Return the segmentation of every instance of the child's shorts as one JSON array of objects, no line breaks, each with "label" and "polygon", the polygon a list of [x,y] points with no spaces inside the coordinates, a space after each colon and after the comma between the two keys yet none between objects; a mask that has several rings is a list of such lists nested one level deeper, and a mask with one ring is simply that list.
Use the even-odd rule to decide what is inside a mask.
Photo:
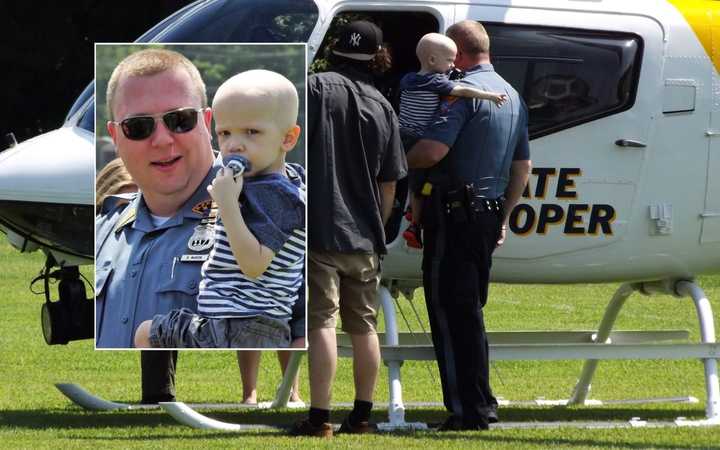
[{"label": "child's shorts", "polygon": [[292,308],[292,316],[289,322],[289,324],[291,331],[291,339],[293,340],[307,336],[306,335],[306,307],[305,284],[304,281],[299,291],[298,299],[294,304]]},{"label": "child's shorts", "polygon": [[[407,177],[409,185],[408,184],[409,191],[416,195],[419,194],[427,178],[427,169],[409,169]],[[401,131],[401,140],[403,144],[406,155],[414,144],[421,139],[420,137]]]},{"label": "child's shorts", "polygon": [[260,316],[245,318],[212,318],[204,317],[194,313],[188,309],[184,308],[177,310],[173,310],[164,315],[157,315],[153,318],[149,334],[150,343],[153,348],[231,348],[235,349],[286,348],[290,346],[290,329],[286,321]]}]

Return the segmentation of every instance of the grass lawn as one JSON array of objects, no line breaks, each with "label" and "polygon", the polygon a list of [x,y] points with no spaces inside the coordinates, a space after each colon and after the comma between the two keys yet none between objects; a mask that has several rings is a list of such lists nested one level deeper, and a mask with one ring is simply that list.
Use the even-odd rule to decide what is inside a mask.
[{"label": "grass lawn", "polygon": [[[241,434],[194,430],[179,424],[161,411],[138,411],[89,413],[71,404],[52,385],[58,382],[74,382],[107,399],[135,403],[139,398],[139,354],[128,351],[93,351],[92,341],[82,341],[63,346],[46,347],[40,330],[39,315],[43,297],[31,294],[27,286],[43,265],[42,253],[23,255],[11,249],[0,235],[0,315],[5,319],[0,331],[0,440],[1,448],[229,448],[486,448],[490,449],[601,448],[720,448],[720,427],[699,429],[683,428],[589,429],[566,427],[547,429],[518,429],[460,433],[412,432],[359,437],[338,436],[328,441],[288,438],[279,431],[260,430]],[[657,404],[562,408],[540,407],[508,407],[500,410],[501,420],[526,422],[611,420],[626,421],[633,417],[651,420],[672,420],[679,416],[697,419],[704,418],[705,395],[702,363],[698,361],[630,361],[600,362],[590,396],[602,400],[681,396],[695,396],[700,404]],[[618,285],[529,286],[493,285],[485,317],[490,330],[594,329],[599,322],[604,308]],[[549,399],[567,398],[579,374],[582,361],[514,362],[496,362],[491,370],[495,394],[511,400],[530,400],[543,396]],[[187,402],[239,402],[241,390],[234,352],[181,352],[178,365],[178,399]],[[698,326],[692,301],[662,296],[645,298],[635,294],[627,302],[614,329],[689,329],[694,340],[698,339]],[[442,401],[435,364],[423,362],[406,362],[402,370],[405,402]],[[230,422],[287,425],[304,416],[304,411],[248,411],[239,409],[207,412],[211,417]],[[266,353],[263,358],[259,386],[261,400],[270,400],[280,376],[275,356]],[[333,401],[349,402],[353,401],[350,361],[342,360],[339,366]],[[716,321],[720,326],[720,275],[702,277],[698,280],[713,304]],[[408,421],[441,422],[446,415],[441,408],[410,409],[405,413]],[[387,372],[383,366],[376,395],[378,406],[387,401]],[[308,399],[306,363],[303,359],[301,397]],[[413,303],[424,318],[423,294],[417,290]],[[414,316],[406,299],[399,301],[408,319]],[[348,409],[334,411],[332,421],[339,424]],[[386,421],[386,410],[376,409],[374,420]],[[410,329],[420,331],[417,321],[409,320]],[[399,315],[402,330],[408,328]]]}]

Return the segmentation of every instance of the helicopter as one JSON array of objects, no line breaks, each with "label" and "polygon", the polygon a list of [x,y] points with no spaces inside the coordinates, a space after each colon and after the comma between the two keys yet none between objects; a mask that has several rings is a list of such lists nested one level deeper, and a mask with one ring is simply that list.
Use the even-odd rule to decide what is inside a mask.
[{"label": "helicopter", "polygon": [[[634,292],[692,296],[698,312],[704,351],[697,355],[704,361],[708,394],[707,419],[720,422],[720,394],[714,350],[715,335],[710,303],[693,280],[699,274],[720,273],[720,88],[720,59],[712,44],[718,33],[708,18],[720,11],[715,2],[647,1],[511,0],[366,1],[362,0],[249,0],[245,1],[203,0],[181,9],[141,36],[137,42],[307,42],[308,62],[321,59],[337,26],[349,17],[362,16],[379,24],[394,58],[394,68],[377,83],[390,97],[401,74],[418,69],[413,48],[421,36],[429,32],[444,32],[452,23],[469,18],[483,22],[490,36],[493,67],[521,93],[528,107],[533,170],[522,200],[511,213],[507,243],[495,253],[491,281],[514,283],[624,283],[611,301],[593,343],[604,343],[623,303]],[[420,252],[406,246],[399,231],[406,225],[403,213],[407,188],[399,184],[397,207],[387,229],[388,248],[380,294],[386,312],[393,308],[392,295],[411,292],[421,285]],[[66,268],[93,261],[91,254],[68,248],[8,218],[9,204],[31,196],[4,186],[5,177],[0,175],[0,226],[19,250],[44,249],[50,264]],[[72,133],[72,145],[85,155],[76,162],[86,184],[80,199],[63,203],[84,207],[92,204],[93,138],[80,130],[83,111],[89,112],[90,90],[61,133],[52,132],[0,153],[0,174],[21,169],[9,169],[12,155],[43,147]],[[569,404],[584,402],[594,367],[590,360]],[[79,221],[74,235],[92,236],[92,218],[76,209],[88,222]],[[402,421],[402,402],[396,390],[392,400],[397,421]],[[20,177],[27,180],[42,167],[29,163]],[[399,381],[399,360],[389,365],[392,379]],[[398,345],[398,334],[388,331],[386,344]],[[60,197],[66,183],[56,186]],[[45,161],[39,152],[32,161]]]}]

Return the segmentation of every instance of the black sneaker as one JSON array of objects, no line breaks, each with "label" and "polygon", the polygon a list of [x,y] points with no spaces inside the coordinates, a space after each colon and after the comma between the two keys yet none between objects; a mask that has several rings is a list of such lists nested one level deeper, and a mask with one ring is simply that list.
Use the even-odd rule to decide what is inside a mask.
[{"label": "black sneaker", "polygon": [[350,423],[348,416],[342,423],[338,431],[338,434],[364,434],[375,433],[379,430],[376,424],[365,421],[360,422],[354,425]]},{"label": "black sneaker", "polygon": [[307,419],[296,422],[290,429],[288,434],[292,436],[309,436],[314,437],[329,438],[333,436],[333,428],[331,424],[326,422],[318,426],[314,425]]},{"label": "black sneaker", "polygon": [[479,430],[489,430],[488,422],[475,422],[471,423],[465,422],[460,417],[456,416],[449,416],[445,421],[445,422],[438,427],[437,430],[442,432],[447,431],[456,431]]},{"label": "black sneaker", "polygon": [[487,418],[487,422],[490,424],[499,422],[498,421],[498,417],[497,408],[495,405],[492,405],[487,408],[486,414]]},{"label": "black sneaker", "polygon": [[142,398],[140,404],[145,405],[150,405],[157,404],[161,402],[176,402],[176,397],[171,394],[161,394],[159,395],[153,395]]}]

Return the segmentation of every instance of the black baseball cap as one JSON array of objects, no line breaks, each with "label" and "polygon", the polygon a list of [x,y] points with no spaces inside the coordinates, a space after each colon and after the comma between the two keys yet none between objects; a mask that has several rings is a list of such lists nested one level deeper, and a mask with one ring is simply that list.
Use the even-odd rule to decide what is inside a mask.
[{"label": "black baseball cap", "polygon": [[334,54],[350,59],[362,61],[370,61],[381,47],[383,36],[381,29],[371,22],[361,20],[348,23],[342,30],[339,38],[333,50]]}]

